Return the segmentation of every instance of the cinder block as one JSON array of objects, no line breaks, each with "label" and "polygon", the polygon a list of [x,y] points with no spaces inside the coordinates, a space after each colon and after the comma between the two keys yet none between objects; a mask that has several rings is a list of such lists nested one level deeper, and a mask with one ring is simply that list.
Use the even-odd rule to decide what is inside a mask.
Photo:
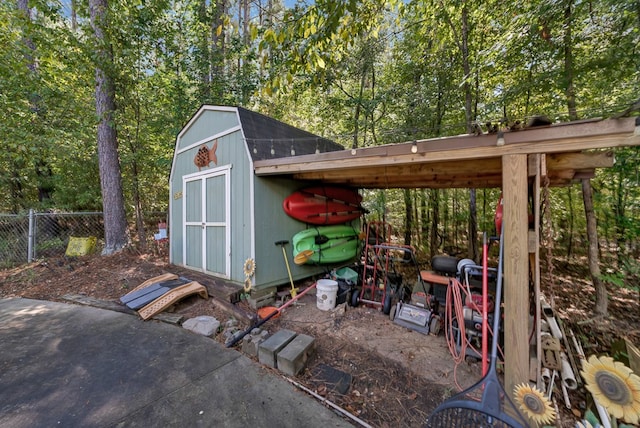
[{"label": "cinder block", "polygon": [[284,329],[277,332],[260,344],[258,350],[258,356],[259,362],[268,366],[276,368],[277,364],[276,356],[278,352],[288,345],[296,336],[296,332]]},{"label": "cinder block", "polygon": [[258,357],[258,347],[265,339],[259,335],[252,335],[245,336],[242,342],[242,352],[250,356],[254,357]]},{"label": "cinder block", "polygon": [[289,376],[295,376],[304,369],[308,360],[315,354],[315,340],[313,337],[302,334],[296,337],[283,349],[277,353],[277,368]]}]

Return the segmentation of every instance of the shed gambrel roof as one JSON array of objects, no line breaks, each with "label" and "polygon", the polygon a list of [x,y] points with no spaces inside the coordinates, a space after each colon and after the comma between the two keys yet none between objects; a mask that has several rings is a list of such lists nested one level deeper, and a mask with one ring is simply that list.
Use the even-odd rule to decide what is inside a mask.
[{"label": "shed gambrel roof", "polygon": [[344,150],[344,147],[330,140],[300,129],[264,115],[241,107],[237,107],[239,117],[246,142],[253,161],[292,157],[292,148],[296,156]]}]

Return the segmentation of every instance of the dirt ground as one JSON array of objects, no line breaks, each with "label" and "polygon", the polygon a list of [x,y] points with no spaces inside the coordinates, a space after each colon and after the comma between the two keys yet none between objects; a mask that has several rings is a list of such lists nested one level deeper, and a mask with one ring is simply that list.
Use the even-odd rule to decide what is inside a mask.
[{"label": "dirt ground", "polygon": [[[443,334],[438,336],[424,335],[397,325],[376,308],[342,305],[332,311],[320,311],[316,305],[316,297],[310,293],[302,297],[299,305],[290,305],[279,317],[264,324],[264,328],[272,333],[284,328],[316,337],[316,355],[296,381],[369,424],[376,427],[421,426],[431,411],[441,402],[462,388],[472,385],[480,376],[480,362],[465,360],[455,365]],[[177,271],[164,258],[128,250],[112,256],[90,256],[72,259],[62,258],[45,260],[9,270],[0,271],[0,298],[17,297],[62,301],[65,294],[79,294],[98,299],[115,301],[144,281],[163,273]],[[583,344],[587,355],[609,351],[611,344],[624,335],[636,344],[640,344],[640,300],[637,293],[621,289],[610,290],[610,317],[594,318],[591,314],[594,290],[585,280],[574,279],[584,277],[584,262],[558,266],[552,291],[558,315],[564,320],[565,327],[573,330]],[[201,315],[212,315],[222,322],[239,317],[214,297],[207,300],[194,296],[185,299],[170,310],[187,318]],[[572,428],[590,402],[583,387],[570,393],[574,411],[566,410],[560,397],[558,403],[560,414],[556,426]],[[326,365],[338,370],[352,377],[348,391],[341,393],[326,382]],[[251,314],[251,309],[244,300],[236,305],[239,312]],[[247,317],[240,319],[243,326],[249,326]],[[215,339],[224,343],[223,335],[219,334]]]}]

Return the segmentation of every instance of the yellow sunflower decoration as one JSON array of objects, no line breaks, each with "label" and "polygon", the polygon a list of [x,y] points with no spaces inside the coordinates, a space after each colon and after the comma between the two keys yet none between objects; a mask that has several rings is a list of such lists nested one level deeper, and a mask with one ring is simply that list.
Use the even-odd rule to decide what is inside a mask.
[{"label": "yellow sunflower decoration", "polygon": [[243,271],[245,275],[245,277],[250,277],[254,275],[256,266],[255,262],[252,258],[248,258],[244,263],[243,267]]},{"label": "yellow sunflower decoration", "polygon": [[252,282],[251,277],[254,275],[256,266],[254,259],[249,258],[244,261],[243,267],[243,271],[245,275],[244,288],[245,293],[250,293],[252,286]]},{"label": "yellow sunflower decoration", "polygon": [[517,385],[514,390],[514,398],[525,415],[538,424],[548,424],[555,420],[556,416],[555,411],[549,401],[541,391],[525,383]]},{"label": "yellow sunflower decoration", "polygon": [[581,373],[585,381],[587,389],[592,393],[594,397],[612,416],[632,424],[638,424],[640,420],[640,377],[634,373],[630,368],[608,356],[597,357],[593,354],[588,360],[583,362],[583,369]]},{"label": "yellow sunflower decoration", "polygon": [[250,277],[246,277],[244,283],[244,289],[245,293],[249,293],[251,291],[252,285],[252,281]]}]

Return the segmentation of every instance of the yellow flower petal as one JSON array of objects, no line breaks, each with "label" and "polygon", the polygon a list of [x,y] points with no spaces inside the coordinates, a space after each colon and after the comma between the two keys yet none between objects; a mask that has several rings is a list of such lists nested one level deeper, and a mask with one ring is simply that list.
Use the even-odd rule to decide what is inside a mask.
[{"label": "yellow flower petal", "polygon": [[625,406],[624,414],[622,418],[625,421],[632,424],[636,425],[638,422],[639,418],[639,414],[632,408],[626,408]]},{"label": "yellow flower petal", "polygon": [[632,373],[629,378],[627,382],[632,390],[639,392],[640,392],[640,376],[637,375]]},{"label": "yellow flower petal", "polygon": [[514,397],[520,408],[527,417],[539,424],[547,424],[555,420],[555,411],[552,407],[551,404],[544,394],[536,388],[526,384],[517,385],[514,390]]},{"label": "yellow flower petal", "polygon": [[619,419],[624,417],[624,408],[621,406],[612,402],[611,405],[607,406],[601,403],[607,410],[614,417]]},{"label": "yellow flower petal", "polygon": [[633,371],[628,367],[622,363],[618,361],[617,360],[614,364],[615,368],[625,379],[631,377],[632,374],[633,376]]},{"label": "yellow flower petal", "polygon": [[592,355],[583,365],[582,375],[585,380],[586,389],[591,392],[595,400],[601,404],[614,417],[636,425],[640,416],[640,379],[630,368],[608,356],[598,357]]},{"label": "yellow flower petal", "polygon": [[600,392],[600,390],[597,390],[594,394],[592,391],[592,393],[594,397],[601,405],[607,409],[615,405],[608,397]]}]

